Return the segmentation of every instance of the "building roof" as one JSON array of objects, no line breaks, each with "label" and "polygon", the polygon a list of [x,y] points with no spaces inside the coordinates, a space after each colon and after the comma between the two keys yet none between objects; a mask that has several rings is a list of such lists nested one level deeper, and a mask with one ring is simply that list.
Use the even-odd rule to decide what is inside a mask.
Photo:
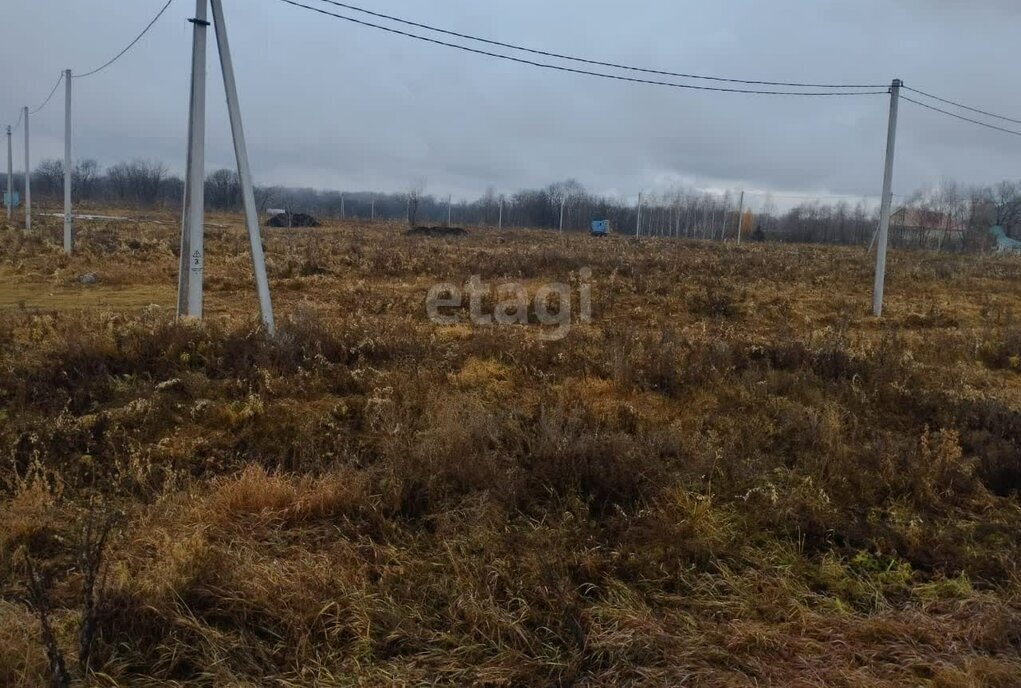
[{"label": "building roof", "polygon": [[923,231],[938,231],[965,232],[966,226],[964,222],[945,213],[933,210],[921,208],[902,206],[891,215],[891,224],[899,228]]}]

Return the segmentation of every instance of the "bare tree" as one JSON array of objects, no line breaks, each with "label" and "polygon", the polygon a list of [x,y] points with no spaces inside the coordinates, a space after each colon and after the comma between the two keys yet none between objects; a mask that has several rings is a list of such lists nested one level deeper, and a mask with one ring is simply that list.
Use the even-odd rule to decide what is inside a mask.
[{"label": "bare tree", "polygon": [[128,163],[120,163],[110,168],[107,173],[106,178],[108,190],[116,201],[150,207],[155,206],[160,197],[161,186],[167,175],[167,170],[165,165],[159,162],[138,159]]},{"label": "bare tree", "polygon": [[236,171],[229,169],[220,169],[210,174],[205,181],[206,200],[210,208],[221,210],[233,210],[241,207],[241,187],[239,175]]},{"label": "bare tree", "polygon": [[57,197],[61,192],[63,187],[64,169],[62,161],[58,160],[44,160],[37,167],[33,175],[32,183],[34,194],[47,197]]},{"label": "bare tree", "polygon": [[100,174],[100,167],[97,161],[93,159],[82,159],[77,161],[72,172],[72,192],[75,200],[90,199],[95,198]]},{"label": "bare tree", "polygon": [[416,227],[420,203],[423,195],[425,186],[425,182],[421,180],[416,180],[409,188],[406,194],[407,204],[407,220],[410,227]]},{"label": "bare tree", "polygon": [[995,223],[1009,232],[1021,225],[1021,184],[1016,182],[1004,181],[994,187],[991,191],[990,196],[995,212]]}]

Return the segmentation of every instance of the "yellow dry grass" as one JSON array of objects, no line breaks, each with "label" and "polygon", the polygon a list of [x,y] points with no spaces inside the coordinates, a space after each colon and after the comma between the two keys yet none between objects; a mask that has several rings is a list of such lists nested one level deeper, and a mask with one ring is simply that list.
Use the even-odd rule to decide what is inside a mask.
[{"label": "yellow dry grass", "polygon": [[[82,609],[76,543],[88,512],[119,513],[98,611],[90,683],[101,685],[392,685],[1021,686],[1021,502],[1021,260],[894,252],[884,319],[870,317],[871,260],[859,250],[803,246],[742,246],[479,229],[457,240],[408,237],[397,226],[344,224],[315,230],[265,232],[268,266],[281,332],[271,341],[260,332],[245,238],[238,217],[217,217],[207,239],[207,322],[174,322],[177,238],[173,216],[151,216],[156,223],[83,223],[77,255],[61,255],[56,221],[45,220],[36,236],[0,228],[0,685],[45,684],[47,664],[37,617],[25,602],[27,555],[45,573],[58,643],[74,668]],[[585,267],[592,269],[594,318],[559,341],[544,341],[537,326],[434,326],[425,316],[425,293],[436,282],[500,281],[575,283]]]}]

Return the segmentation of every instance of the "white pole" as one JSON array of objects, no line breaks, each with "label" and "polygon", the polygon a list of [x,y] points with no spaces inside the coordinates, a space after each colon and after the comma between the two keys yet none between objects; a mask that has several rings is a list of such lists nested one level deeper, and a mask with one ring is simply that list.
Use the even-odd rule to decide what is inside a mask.
[{"label": "white pole", "polygon": [[743,204],[745,193],[742,189],[740,196],[738,213],[737,218],[737,244],[740,245],[741,243],[741,233],[743,221]]},{"label": "white pole", "polygon": [[205,120],[206,109],[207,21],[208,0],[196,0],[195,17],[190,20],[193,25],[193,43],[187,161],[182,225],[177,317],[202,318],[203,309],[204,244]]},{"label": "white pole", "polygon": [[341,215],[342,219],[346,219],[346,207],[345,202],[346,200],[344,194],[341,194]]},{"label": "white pole", "polygon": [[374,196],[371,200],[371,202],[370,221],[374,223],[375,219],[375,201]]},{"label": "white pole", "polygon": [[566,200],[566,196],[561,199],[560,211],[559,226],[559,231],[562,235],[564,227],[564,215]]},{"label": "white pole", "polygon": [[503,196],[502,198],[501,196],[499,208],[498,228],[502,231],[503,225],[504,203]]},{"label": "white pole", "polygon": [[72,151],[71,134],[72,120],[71,116],[72,110],[72,71],[67,69],[64,76],[65,82],[65,144],[64,167],[64,249],[66,254],[70,255],[73,251],[72,193]]},{"label": "white pole", "polygon": [[242,122],[235,76],[232,62],[221,0],[211,0],[211,3],[232,132],[242,190],[246,220],[262,321],[267,332],[271,337],[275,332],[275,327],[264,254],[248,154]]},{"label": "white pole", "polygon": [[638,196],[637,216],[636,227],[636,236],[641,236],[641,221],[642,199],[642,193],[640,192]]},{"label": "white pole", "polygon": [[29,143],[30,139],[29,134],[29,109],[26,105],[23,112],[24,122],[25,166],[25,179],[24,183],[25,197],[24,201],[25,205],[25,230],[31,230],[31,175],[30,152]]},{"label": "white pole", "polygon": [[12,140],[12,128],[9,124],[7,127],[7,204],[6,213],[8,222],[12,221],[14,195],[13,194],[13,163]]},{"label": "white pole", "polygon": [[900,89],[903,81],[894,78],[890,89],[891,97],[887,144],[878,243],[874,288],[873,312],[876,317],[882,316],[884,294],[886,263],[892,200],[892,187],[893,177]]},{"label": "white pole", "polygon": [[452,218],[452,195],[448,195],[448,215],[447,224],[448,228],[451,224]]}]

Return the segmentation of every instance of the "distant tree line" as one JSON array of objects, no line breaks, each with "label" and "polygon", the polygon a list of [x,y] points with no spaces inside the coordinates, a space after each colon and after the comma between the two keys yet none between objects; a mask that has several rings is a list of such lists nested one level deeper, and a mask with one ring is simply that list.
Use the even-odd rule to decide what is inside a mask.
[{"label": "distant tree line", "polygon": [[[452,201],[424,193],[424,183],[415,184],[402,193],[344,192],[274,186],[256,186],[256,201],[260,210],[278,208],[325,217],[400,221],[412,224],[446,224],[448,217],[453,225],[496,226],[502,220],[504,227],[559,228],[562,206],[565,231],[586,231],[593,219],[608,219],[616,233],[635,234],[640,226],[635,202],[591,194],[577,181],[571,180],[501,196],[491,189],[475,200]],[[737,195],[680,188],[643,197],[640,224],[643,235],[709,239],[735,239],[739,230],[746,239],[787,242],[867,245],[873,240],[878,224],[878,208],[863,201],[803,202],[780,211],[769,197],[753,212],[739,214]],[[947,250],[983,250],[989,246],[988,227],[997,223],[1012,236],[1021,235],[1021,182],[1005,182],[989,187],[966,187],[946,179],[932,188],[920,190],[894,204],[897,214],[891,230],[891,241],[896,247]],[[159,161],[139,159],[102,168],[95,160],[81,159],[72,170],[72,194],[76,203],[134,208],[171,208],[183,203],[184,182]],[[205,182],[206,205],[210,210],[235,211],[242,209],[241,187],[235,170],[221,169],[209,174]],[[63,162],[47,159],[32,172],[33,198],[58,203],[63,193]],[[22,190],[23,178],[15,174],[15,189]],[[6,176],[0,172],[0,189],[6,186]]]}]

